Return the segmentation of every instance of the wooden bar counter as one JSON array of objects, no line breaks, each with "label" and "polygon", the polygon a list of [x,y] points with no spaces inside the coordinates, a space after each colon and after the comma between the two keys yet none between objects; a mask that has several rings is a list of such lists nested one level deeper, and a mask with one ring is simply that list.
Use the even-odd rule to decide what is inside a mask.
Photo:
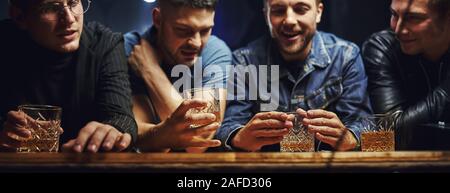
[{"label": "wooden bar counter", "polygon": [[42,153],[0,153],[0,172],[133,172],[166,173],[189,172],[212,173],[290,173],[313,172],[450,172],[450,152],[437,151],[431,152],[425,151],[422,152],[334,152],[296,153],[210,153],[198,154],[176,153],[110,153],[88,154]]}]

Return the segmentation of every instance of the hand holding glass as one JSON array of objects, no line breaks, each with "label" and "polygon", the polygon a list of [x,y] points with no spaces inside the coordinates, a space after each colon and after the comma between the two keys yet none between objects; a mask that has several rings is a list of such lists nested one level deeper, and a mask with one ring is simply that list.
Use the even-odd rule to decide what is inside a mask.
[{"label": "hand holding glass", "polygon": [[31,138],[22,140],[21,147],[16,150],[19,152],[58,152],[59,148],[59,139],[61,132],[60,126],[61,122],[61,114],[62,110],[60,107],[44,105],[23,105],[18,108],[21,113],[22,111],[27,121],[26,129],[30,130],[31,134]]},{"label": "hand holding glass", "polygon": [[[223,119],[221,119],[220,104],[220,100],[219,89],[213,88],[195,88],[193,89],[189,89],[184,91],[183,94],[183,98],[186,99],[199,99],[207,102],[207,103],[206,107],[200,108],[195,108],[191,109],[187,112],[188,114],[195,113],[211,113],[215,115],[216,117],[216,121],[219,122]],[[199,127],[204,125],[198,125],[194,124],[190,126],[193,127]]]},{"label": "hand holding glass", "polygon": [[295,117],[294,121],[293,122],[293,128],[289,130],[289,132],[283,139],[280,143],[280,151],[283,152],[314,152],[314,134],[309,133],[302,123],[303,116],[302,118],[298,113],[294,112],[295,113],[287,113],[290,115],[294,115]]}]

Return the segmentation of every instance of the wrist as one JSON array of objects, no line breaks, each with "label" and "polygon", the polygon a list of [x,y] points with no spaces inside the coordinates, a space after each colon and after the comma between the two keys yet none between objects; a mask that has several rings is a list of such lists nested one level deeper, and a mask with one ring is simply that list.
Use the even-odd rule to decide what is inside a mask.
[{"label": "wrist", "polygon": [[354,150],[358,150],[360,145],[359,141],[353,132],[349,129],[347,129],[348,131],[347,135],[348,135],[349,142],[347,147],[343,150],[347,151]]},{"label": "wrist", "polygon": [[254,150],[250,149],[245,143],[243,144],[244,141],[241,139],[243,139],[240,134],[240,133],[242,130],[241,128],[237,133],[232,139],[229,145],[231,146],[233,150],[240,152],[254,152],[258,151],[258,149]]},{"label": "wrist", "polygon": [[241,149],[240,146],[240,141],[239,134],[236,134],[232,139],[230,143],[230,146],[234,148],[238,148]]},{"label": "wrist", "polygon": [[166,82],[165,79],[166,80],[169,81],[167,76],[163,70],[158,66],[156,67],[158,68],[147,68],[140,71],[140,75],[141,77],[147,85],[153,88],[157,87],[157,86],[161,85],[161,80],[164,80],[164,82]]},{"label": "wrist", "polygon": [[139,74],[142,78],[151,77],[159,72],[155,71],[156,65],[154,69],[153,66],[154,65],[145,65],[145,67],[139,69],[138,72]]},{"label": "wrist", "polygon": [[238,151],[249,151],[247,150],[246,150],[245,146],[241,145],[240,131],[237,131],[236,135],[233,137],[229,145],[235,150]]},{"label": "wrist", "polygon": [[161,132],[164,128],[164,127],[163,123],[159,123],[161,124],[149,126],[147,130],[139,136],[139,143],[137,144],[139,148],[143,151],[152,152],[169,152],[170,150],[170,145],[166,143],[166,142],[171,140],[168,140],[163,136],[163,132]]}]

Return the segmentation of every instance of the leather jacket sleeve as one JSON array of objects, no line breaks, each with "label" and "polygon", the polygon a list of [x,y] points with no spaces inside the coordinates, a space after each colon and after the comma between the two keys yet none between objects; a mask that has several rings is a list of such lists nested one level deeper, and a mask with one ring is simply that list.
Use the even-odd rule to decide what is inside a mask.
[{"label": "leather jacket sleeve", "polygon": [[[435,88],[425,97],[416,102],[409,101],[404,90],[405,80],[407,80],[402,72],[404,67],[399,62],[399,57],[404,57],[395,50],[400,50],[399,45],[396,41],[395,36],[392,31],[384,31],[374,35],[363,44],[363,57],[365,64],[367,75],[368,73],[369,84],[368,88],[373,109],[375,113],[391,113],[399,110],[403,111],[398,116],[396,120],[397,127],[397,131],[404,132],[409,128],[425,123],[433,122],[445,117],[444,111],[449,107],[449,87],[446,82],[450,82],[449,80],[445,81],[439,86]],[[400,135],[407,137],[409,132]]]}]

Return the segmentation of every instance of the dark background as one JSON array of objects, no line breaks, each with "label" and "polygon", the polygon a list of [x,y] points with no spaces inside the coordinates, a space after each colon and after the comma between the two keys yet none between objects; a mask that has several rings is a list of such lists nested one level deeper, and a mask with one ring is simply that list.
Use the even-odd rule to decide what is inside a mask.
[{"label": "dark background", "polygon": [[[319,30],[333,33],[343,38],[354,42],[360,45],[370,34],[388,27],[389,25],[389,10],[390,0],[324,0],[325,8]],[[245,45],[250,41],[258,37],[267,31],[262,11],[262,0],[221,0],[217,8],[215,27],[213,33],[227,42],[231,49],[235,49]],[[90,21],[98,21],[110,27],[113,31],[126,32],[133,30],[142,31],[151,24],[151,10],[154,5],[140,0],[93,0],[93,4],[85,16],[85,20]],[[8,18],[8,5],[7,0],[0,0],[0,18]]]}]

